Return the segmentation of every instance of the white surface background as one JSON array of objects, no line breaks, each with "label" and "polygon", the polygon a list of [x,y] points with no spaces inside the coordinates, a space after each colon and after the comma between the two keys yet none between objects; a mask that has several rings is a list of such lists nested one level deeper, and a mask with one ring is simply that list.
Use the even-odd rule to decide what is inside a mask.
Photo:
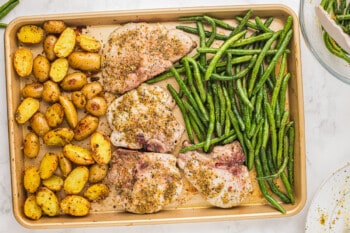
[{"label": "white surface background", "polygon": [[[307,202],[303,210],[295,216],[285,218],[216,222],[143,226],[111,227],[99,228],[62,229],[44,230],[49,233],[58,232],[72,233],[95,232],[116,233],[120,232],[127,233],[149,232],[156,233],[194,232],[209,233],[213,232],[218,233],[240,232],[245,233],[261,232],[272,233],[304,232],[304,228],[308,209],[312,198],[320,185],[332,172],[346,164],[350,157],[350,87],[331,76],[316,60],[306,46],[303,38],[301,35],[302,65],[306,134],[307,178]],[[133,9],[197,6],[230,5],[249,4],[282,3],[290,7],[298,14],[299,2],[295,0],[235,0],[201,0],[156,0],[152,1],[142,0],[100,0],[96,1],[88,0],[21,0],[20,4],[7,16],[0,22],[8,22],[17,17],[27,15],[34,15],[58,13],[81,12]],[[6,83],[4,65],[4,48],[0,45],[0,147],[2,152],[0,156],[0,232],[41,232],[41,230],[31,230],[24,228],[16,222],[12,212],[10,170],[7,127],[6,90]],[[3,41],[4,29],[0,29],[1,40]],[[6,1],[0,0],[0,5]]]}]

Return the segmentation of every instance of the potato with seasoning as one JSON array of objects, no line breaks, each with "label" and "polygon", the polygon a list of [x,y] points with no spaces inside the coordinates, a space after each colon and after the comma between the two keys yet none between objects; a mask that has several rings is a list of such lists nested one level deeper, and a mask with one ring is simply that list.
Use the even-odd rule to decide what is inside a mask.
[{"label": "potato with seasoning", "polygon": [[30,125],[32,129],[39,137],[43,137],[46,133],[50,131],[50,126],[49,126],[45,116],[42,112],[36,112],[30,120]]},{"label": "potato with seasoning", "polygon": [[64,91],[76,91],[81,89],[87,82],[87,77],[85,73],[79,72],[74,72],[65,76],[60,85]]},{"label": "potato with seasoning", "polygon": [[95,132],[98,127],[99,123],[99,118],[91,115],[87,115],[81,119],[76,126],[73,131],[74,131],[74,139],[78,141],[84,140],[85,139],[90,136],[93,132]]},{"label": "potato with seasoning", "polygon": [[50,106],[46,109],[45,116],[46,119],[49,126],[53,128],[55,128],[59,126],[63,121],[64,117],[64,111],[62,106],[58,103],[54,103],[54,104]]},{"label": "potato with seasoning", "polygon": [[33,220],[37,220],[41,218],[42,216],[42,211],[40,207],[37,203],[36,200],[36,196],[34,195],[29,195],[26,199],[24,205],[24,212],[25,216]]},{"label": "potato with seasoning", "polygon": [[59,213],[59,202],[57,197],[54,192],[49,189],[45,187],[40,187],[36,194],[36,201],[38,205],[39,206],[40,206],[44,214],[48,215],[49,216],[57,216]]},{"label": "potato with seasoning", "polygon": [[51,130],[44,135],[43,140],[44,144],[48,146],[64,146],[69,143],[73,140],[74,134],[73,130],[72,130],[68,128],[57,128],[52,130]]},{"label": "potato with seasoning", "polygon": [[78,116],[77,111],[74,105],[68,96],[60,96],[59,99],[59,101],[63,108],[65,116],[65,120],[66,119],[69,126],[74,129],[77,126],[78,122]]},{"label": "potato with seasoning", "polygon": [[64,21],[60,20],[48,20],[43,23],[43,29],[44,29],[46,33],[51,34],[61,34],[66,28],[67,27]]},{"label": "potato with seasoning", "polygon": [[43,84],[43,88],[42,99],[46,102],[50,103],[54,103],[59,101],[59,97],[61,96],[61,91],[58,84],[50,80],[48,80]]},{"label": "potato with seasoning", "polygon": [[72,144],[68,144],[64,146],[63,151],[64,156],[74,163],[80,165],[87,165],[94,164],[95,162],[93,159],[89,150],[77,145]]},{"label": "potato with seasoning", "polygon": [[43,45],[44,52],[46,56],[49,61],[54,61],[57,57],[54,51],[55,42],[56,43],[58,38],[56,36],[52,35],[48,35],[44,40]]},{"label": "potato with seasoning", "polygon": [[62,81],[66,75],[68,71],[69,67],[68,60],[65,58],[58,58],[52,62],[49,73],[49,76],[52,81],[57,82],[57,83]]},{"label": "potato with seasoning", "polygon": [[75,107],[79,108],[77,109],[81,109],[85,108],[86,102],[87,102],[86,99],[85,95],[81,92],[83,91],[73,91],[71,95],[71,99]]},{"label": "potato with seasoning", "polygon": [[59,154],[58,152],[59,167],[63,176],[65,177],[69,176],[68,175],[72,170],[72,164],[70,160],[64,156],[64,154],[60,152]]},{"label": "potato with seasoning", "polygon": [[27,97],[21,102],[17,109],[15,113],[15,118],[18,124],[23,124],[25,123],[39,110],[40,104],[39,100],[35,99],[36,98]]},{"label": "potato with seasoning", "polygon": [[100,82],[94,81],[95,82],[87,83],[81,90],[82,92],[85,96],[87,100],[88,100],[102,93],[103,89],[103,88]]},{"label": "potato with seasoning", "polygon": [[110,162],[111,158],[111,143],[108,137],[99,132],[94,132],[96,133],[93,133],[90,139],[90,145],[92,153],[91,152],[92,156],[96,162],[96,163],[101,164],[107,164]]},{"label": "potato with seasoning", "polygon": [[72,170],[64,181],[64,190],[66,194],[76,194],[80,193],[83,189],[88,180],[88,178],[89,172],[87,167],[83,166],[78,166]]},{"label": "potato with seasoning", "polygon": [[109,196],[109,189],[107,185],[102,183],[98,183],[100,184],[94,184],[88,187],[84,193],[83,196],[92,202],[102,200]]},{"label": "potato with seasoning", "polygon": [[23,25],[25,26],[21,26],[17,33],[17,39],[21,42],[27,44],[38,44],[43,40],[44,36],[44,30],[40,27],[36,25]]},{"label": "potato with seasoning", "polygon": [[51,66],[50,62],[48,58],[42,55],[39,55],[35,57],[33,61],[33,74],[36,79],[40,82],[45,82],[47,79],[48,81]]},{"label": "potato with seasoning", "polygon": [[100,182],[107,176],[108,170],[108,165],[106,164],[94,164],[89,167],[89,183],[96,183]]},{"label": "potato with seasoning", "polygon": [[84,52],[78,51],[73,51],[68,57],[68,61],[70,66],[74,69],[85,71],[96,72],[100,70],[101,66],[101,56],[97,53]]},{"label": "potato with seasoning", "polygon": [[46,187],[55,192],[60,191],[62,189],[64,181],[63,180],[60,176],[54,175],[52,175],[52,176],[46,179],[42,180],[42,184]]},{"label": "potato with seasoning", "polygon": [[72,216],[85,216],[89,214],[90,207],[90,203],[88,200],[81,196],[77,195],[69,195],[62,199],[60,203],[60,206],[64,213],[65,213]]},{"label": "potato with seasoning", "polygon": [[44,84],[35,82],[35,83],[26,84],[21,90],[21,95],[26,98],[26,97],[30,97],[40,99],[42,97],[43,89],[43,85]]},{"label": "potato with seasoning", "polygon": [[103,116],[106,114],[107,110],[107,103],[106,99],[100,96],[96,96],[92,98],[88,100],[87,100],[85,108],[89,113],[95,116]]},{"label": "potato with seasoning", "polygon": [[56,154],[51,152],[46,152],[43,158],[40,163],[39,170],[40,178],[42,179],[46,179],[52,176],[56,170],[58,166],[58,158]]},{"label": "potato with seasoning", "polygon": [[21,47],[17,49],[14,54],[13,59],[14,68],[16,72],[19,76],[23,78],[27,77],[32,73],[33,65],[33,55],[30,49],[22,47]]},{"label": "potato with seasoning", "polygon": [[78,44],[82,50],[89,52],[97,52],[99,51],[101,47],[101,43],[92,36],[83,34],[79,34],[81,35],[78,35],[76,39],[77,39]]},{"label": "potato with seasoning", "polygon": [[35,133],[31,132],[30,132],[28,133],[27,133],[24,140],[23,149],[23,154],[28,158],[36,158],[39,153],[40,149],[40,142],[39,138]]},{"label": "potato with seasoning", "polygon": [[69,27],[66,27],[62,33],[60,35],[54,46],[54,53],[55,53],[57,57],[61,58],[68,57],[68,55],[72,53],[75,47],[76,41],[76,34],[73,28]]},{"label": "potato with seasoning", "polygon": [[27,168],[26,168],[24,173],[23,182],[25,190],[30,193],[35,193],[39,187],[41,183],[41,181],[38,169],[36,167],[32,166]]}]

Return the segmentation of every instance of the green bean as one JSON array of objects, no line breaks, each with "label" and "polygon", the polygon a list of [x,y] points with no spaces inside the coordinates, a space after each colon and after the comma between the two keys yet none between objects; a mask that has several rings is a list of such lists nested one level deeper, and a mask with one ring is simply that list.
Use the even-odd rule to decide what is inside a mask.
[{"label": "green bean", "polygon": [[285,127],[287,123],[289,115],[289,111],[287,110],[285,110],[283,114],[283,116],[280,124],[280,128],[278,132],[278,143],[277,160],[277,166],[280,167],[282,162],[283,148],[284,141]]},{"label": "green bean", "polygon": [[0,23],[0,28],[6,28],[7,26],[7,24],[5,23]]},{"label": "green bean", "polygon": [[[170,71],[166,71],[168,72],[165,72],[159,75],[154,78],[147,80],[146,83],[151,84],[156,83],[162,81],[166,79],[174,76],[172,72]],[[176,71],[179,73],[183,73],[185,70],[185,68],[183,67],[181,67],[176,69]]]},{"label": "green bean", "polygon": [[250,9],[245,15],[236,28],[230,33],[230,37],[240,33],[241,31],[245,31],[242,29],[246,27],[245,26],[249,20],[253,12],[254,11]]},{"label": "green bean", "polygon": [[[176,28],[184,31],[189,33],[198,35],[198,33],[199,33],[197,28],[190,27],[190,26],[179,25],[177,26],[176,27]],[[227,40],[229,37],[228,36],[216,33],[215,35],[215,39],[220,40]],[[205,33],[206,37],[210,37],[211,36],[211,32],[209,31],[205,31]]]},{"label": "green bean", "polygon": [[228,92],[230,99],[232,110],[239,126],[239,128],[243,131],[245,131],[245,124],[238,110],[238,107],[234,93],[233,83],[232,82],[228,82]]},{"label": "green bean", "polygon": [[266,26],[265,25],[262,21],[260,17],[258,16],[256,16],[255,19],[256,25],[258,26],[259,30],[263,31],[264,32],[272,32],[272,30]]},{"label": "green bean", "polygon": [[244,142],[248,150],[248,156],[246,156],[247,167],[249,171],[250,170],[253,168],[254,162],[254,157],[255,155],[254,148],[251,142],[247,136],[248,135],[243,134],[244,136]]},{"label": "green bean", "polygon": [[204,85],[202,79],[197,63],[194,59],[189,57],[186,57],[182,60],[187,60],[188,62],[192,64],[193,71],[193,75],[195,79],[197,88],[202,102],[204,103],[206,100],[206,92],[204,88]]},{"label": "green bean", "polygon": [[192,126],[193,131],[195,134],[198,140],[199,141],[203,141],[203,137],[204,133],[199,129],[198,125],[194,119],[192,115],[188,115],[188,117],[190,122],[191,128]]},{"label": "green bean", "polygon": [[215,118],[214,105],[212,96],[211,96],[209,92],[207,95],[207,99],[209,110],[209,124],[207,133],[206,138],[206,140],[204,146],[204,151],[207,152],[209,151],[210,143],[214,129],[215,122]]},{"label": "green bean", "polygon": [[207,43],[206,41],[206,46],[209,47],[211,46],[215,39],[216,32],[217,28],[216,30],[216,24],[214,20],[211,17],[205,16],[202,18],[209,23],[211,25],[212,29],[210,37],[209,36]]},{"label": "green bean", "polygon": [[239,79],[237,80],[236,81],[236,85],[238,93],[239,96],[242,102],[248,107],[250,108],[248,109],[253,109],[253,105],[252,104],[246,95],[243,89],[241,80]]},{"label": "green bean", "polygon": [[323,39],[325,43],[327,49],[333,54],[341,58],[350,63],[350,57],[347,56],[346,53],[345,53],[341,50],[339,51],[335,49],[334,48],[331,43],[330,41],[331,39],[326,31],[325,33],[324,31],[323,35]]},{"label": "green bean", "polygon": [[288,31],[291,29],[293,21],[293,17],[292,16],[288,16],[284,25],[284,28],[283,28],[278,42],[276,46],[276,48],[279,48],[284,40]]},{"label": "green bean", "polygon": [[[206,47],[206,39],[204,27],[201,21],[197,21],[197,26],[199,35],[200,47]],[[205,66],[206,62],[206,55],[204,54],[200,54],[199,57],[200,64],[203,66]]]},{"label": "green bean", "polygon": [[[281,67],[280,65],[280,70],[277,81],[276,82],[275,87],[274,87],[271,99],[271,107],[273,112],[275,111],[277,99],[279,94],[282,82],[284,78],[285,77],[283,77],[286,70],[287,58],[286,54],[284,54],[282,58]],[[291,74],[286,74],[289,75]]]},{"label": "green bean", "polygon": [[337,20],[341,21],[345,20],[343,21],[348,20],[350,20],[350,14],[346,14],[342,15],[337,15],[335,16]]},{"label": "green bean", "polygon": [[[260,49],[240,49],[236,48],[238,49],[230,49],[226,50],[226,53],[230,53],[234,55],[251,55],[260,54],[262,50]],[[198,53],[216,53],[218,50],[218,48],[212,48],[202,47],[198,47],[197,50]],[[273,55],[277,53],[277,49],[270,49],[266,51],[266,55]],[[286,54],[290,53],[290,51],[291,50],[287,49],[285,51]]]},{"label": "green bean", "polygon": [[273,159],[271,150],[271,146],[268,146],[266,149],[266,154],[269,170],[270,168],[271,173],[276,173],[276,171]]},{"label": "green bean", "polygon": [[188,102],[184,100],[183,103],[185,107],[196,123],[198,127],[201,131],[201,132],[205,132],[205,127],[198,116],[195,110]]},{"label": "green bean", "polygon": [[235,134],[234,134],[230,136],[226,136],[228,137],[222,141],[222,144],[228,144],[232,142],[237,139],[237,135]]},{"label": "green bean", "polygon": [[238,41],[231,46],[232,48],[237,47],[239,47],[252,44],[257,42],[260,41],[264,41],[270,39],[273,35],[275,33],[271,32],[268,32],[254,36],[251,36],[247,38],[244,38]]},{"label": "green bean", "polygon": [[282,182],[283,183],[288,195],[290,200],[293,205],[295,201],[293,193],[293,190],[290,183],[289,182],[287,177],[285,173],[283,171],[280,175]]},{"label": "green bean", "polygon": [[[247,21],[246,24],[246,26],[252,29],[258,30],[259,29],[257,25],[254,23],[250,21]],[[235,17],[235,18],[238,22],[242,22],[243,18],[239,16]]]},{"label": "green bean", "polygon": [[213,83],[211,84],[213,95],[214,106],[215,120],[215,127],[217,135],[220,136],[222,135],[222,125],[220,121],[220,102],[218,92],[218,88],[217,83]]},{"label": "green bean", "polygon": [[243,30],[243,31],[233,36],[228,39],[223,43],[218,51],[211,60],[206,71],[205,75],[204,80],[209,80],[219,60],[227,49],[228,49],[228,47],[236,41],[246,33],[246,30]]},{"label": "green bean", "polygon": [[269,125],[268,120],[266,117],[264,120],[263,128],[262,143],[262,147],[266,149],[269,137]]},{"label": "green bean", "polygon": [[238,121],[237,120],[232,110],[229,110],[227,111],[229,116],[235,132],[241,144],[243,152],[246,156],[247,153],[247,147],[246,149],[244,138],[242,133],[239,127]]},{"label": "green bean", "polygon": [[0,7],[0,19],[1,19],[7,15],[13,8],[19,4],[19,0],[10,0],[6,2],[1,6]]},{"label": "green bean", "polygon": [[294,128],[293,126],[289,128],[288,133],[288,140],[289,138],[288,146],[289,144],[288,153],[288,157],[289,159],[287,167],[288,173],[288,179],[290,184],[293,185],[294,183],[294,139],[295,133]]},{"label": "green bean", "polygon": [[281,86],[281,89],[279,95],[279,102],[278,100],[279,104],[280,112],[283,112],[285,107],[285,103],[287,87],[288,87],[288,82],[290,78],[290,74],[288,72],[288,74],[284,76]]},{"label": "green bean", "polygon": [[261,65],[266,54],[266,51],[270,48],[272,44],[280,34],[280,31],[274,33],[273,34],[270,38],[265,44],[263,48],[261,53],[259,55],[252,70],[252,71],[249,82],[248,91],[248,96],[251,96],[254,88],[255,83],[259,69]]},{"label": "green bean", "polygon": [[275,66],[278,60],[289,43],[290,40],[293,34],[293,30],[291,29],[287,32],[286,36],[277,52],[267,67],[263,75],[259,80],[254,89],[252,93],[253,95],[257,93],[259,89],[263,86],[266,80],[271,73]]},{"label": "green bean", "polygon": [[220,103],[220,121],[221,125],[224,125],[226,116],[226,103],[225,98],[223,92],[222,86],[220,82],[219,81],[217,86],[218,90],[218,94]]},{"label": "green bean", "polygon": [[[226,114],[225,119],[224,131],[224,135],[228,135],[230,131],[231,127],[231,122],[227,112],[224,114]],[[230,105],[229,103],[228,107]]]},{"label": "green bean", "polygon": [[181,17],[180,16],[179,21],[197,21],[204,20],[204,17],[207,17],[212,19],[216,24],[217,25],[221,27],[229,30],[233,30],[235,28],[222,20],[215,18],[210,17],[206,15],[204,16],[191,16]]},{"label": "green bean", "polygon": [[182,102],[182,101],[178,95],[175,89],[169,84],[168,83],[167,88],[174,99],[179,107],[182,113],[182,115],[184,119],[185,125],[189,139],[193,144],[194,141],[193,134],[192,130],[188,116],[186,112],[186,110]]},{"label": "green bean", "polygon": [[277,135],[276,131],[274,115],[273,115],[270,104],[267,102],[265,102],[265,110],[267,114],[267,116],[269,123],[271,140],[272,154],[273,160],[276,166],[277,162]]}]

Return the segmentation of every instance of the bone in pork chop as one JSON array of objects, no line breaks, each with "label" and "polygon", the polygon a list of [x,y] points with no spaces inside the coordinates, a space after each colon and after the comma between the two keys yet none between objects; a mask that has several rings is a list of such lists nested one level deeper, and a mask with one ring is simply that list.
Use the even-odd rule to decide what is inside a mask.
[{"label": "bone in pork chop", "polygon": [[137,151],[122,149],[118,149],[112,153],[111,167],[107,177],[109,182],[115,186],[117,192],[116,203],[122,206],[126,211],[139,214],[152,213],[160,211],[167,205],[175,201],[182,191],[182,181],[180,172],[176,166],[176,157],[170,154],[152,153],[151,152],[143,153]]},{"label": "bone in pork chop", "polygon": [[184,174],[188,181],[196,188],[203,198],[207,200],[212,205],[223,208],[228,208],[239,205],[252,191],[252,185],[247,167],[243,165],[245,158],[241,146],[238,141],[233,142],[233,143],[222,146],[216,146],[209,155],[195,151],[189,151],[184,153],[180,153],[177,162],[178,166],[184,171]]},{"label": "bone in pork chop", "polygon": [[169,69],[173,63],[190,52],[197,44],[185,33],[177,29],[169,29],[160,24],[134,23],[129,23],[116,29],[111,34],[103,51],[102,62],[102,73],[105,90],[109,92],[120,94],[135,88],[145,81]]},{"label": "bone in pork chop", "polygon": [[175,106],[173,99],[166,90],[158,86],[154,86],[146,84],[142,84],[138,88],[128,92],[114,100],[109,106],[107,110],[107,119],[112,131],[110,138],[113,145],[117,147],[122,147],[132,149],[145,149],[143,150],[163,153],[173,151],[176,145],[179,141],[185,128],[177,121],[172,111]]}]

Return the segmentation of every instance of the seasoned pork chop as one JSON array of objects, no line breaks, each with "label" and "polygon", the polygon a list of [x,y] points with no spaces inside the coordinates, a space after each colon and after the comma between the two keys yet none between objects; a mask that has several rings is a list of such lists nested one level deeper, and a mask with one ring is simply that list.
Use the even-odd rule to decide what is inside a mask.
[{"label": "seasoned pork chop", "polygon": [[233,143],[222,146],[215,147],[210,154],[206,154],[195,151],[191,151],[184,153],[180,153],[177,161],[178,165],[184,172],[185,176],[188,180],[209,203],[215,206],[223,208],[228,208],[239,205],[252,191],[252,185],[247,167],[243,163],[245,159],[242,149],[238,141],[233,142]]},{"label": "seasoned pork chop", "polygon": [[177,121],[172,111],[175,105],[174,101],[168,92],[159,86],[153,86],[146,84],[142,84],[138,88],[128,92],[113,101],[109,106],[107,112],[107,119],[112,131],[110,139],[114,146],[132,149],[142,149],[150,151],[163,153],[173,151],[184,131],[184,127]]},{"label": "seasoned pork chop", "polygon": [[167,29],[164,25],[158,24],[136,23],[129,23],[116,29],[111,34],[103,51],[102,62],[102,73],[105,90],[109,92],[121,94],[136,87],[146,80],[151,78],[165,71],[171,67],[173,63],[190,52],[196,45],[194,41],[185,33],[176,29]]},{"label": "seasoned pork chop", "polygon": [[117,196],[116,200],[117,204],[123,206],[124,209],[129,212],[141,214],[158,212],[166,206],[176,200],[177,197],[181,194],[182,188],[182,179],[179,171],[176,165],[176,158],[170,154],[150,153],[152,152],[142,153],[137,151],[121,149],[117,149],[113,154],[111,165],[108,175],[108,181],[112,184],[114,184],[117,192]]}]

